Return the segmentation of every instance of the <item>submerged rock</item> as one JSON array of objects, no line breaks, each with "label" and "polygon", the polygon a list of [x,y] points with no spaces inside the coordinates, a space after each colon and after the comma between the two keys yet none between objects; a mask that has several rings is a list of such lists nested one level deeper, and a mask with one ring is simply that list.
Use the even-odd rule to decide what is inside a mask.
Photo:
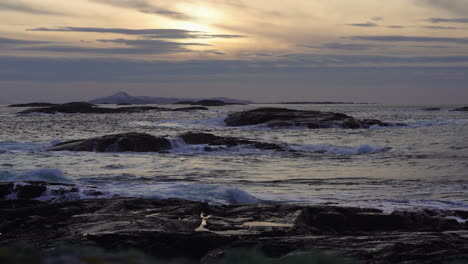
[{"label": "submerged rock", "polygon": [[[172,148],[171,140],[165,137],[157,137],[148,134],[132,132],[128,133],[109,135],[87,139],[69,141],[57,144],[49,148],[48,151],[84,151],[107,152],[166,152]],[[206,133],[197,133],[189,132],[179,136],[183,143],[191,145],[206,145],[205,150],[212,150],[209,146],[220,147],[230,147],[242,145],[265,150],[284,150],[282,146],[276,144],[232,137],[221,137]]]},{"label": "submerged rock", "polygon": [[154,110],[159,111],[182,111],[203,110],[207,110],[207,108],[198,107],[180,108],[175,109],[150,106],[139,106],[127,107],[109,108],[99,107],[89,103],[81,102],[73,102],[64,104],[51,106],[46,108],[34,108],[19,112],[19,114],[42,113],[50,114],[61,113],[66,113],[70,114],[83,113],[104,114],[121,113],[137,113]]},{"label": "submerged rock", "polygon": [[313,111],[309,111],[281,108],[259,108],[257,109],[234,113],[229,115],[225,120],[226,125],[231,126],[241,126],[262,124],[266,124],[270,127],[278,127],[303,126],[311,129],[324,128],[368,128],[375,125],[383,127],[393,126],[393,124],[383,122],[378,120],[370,119],[359,120],[345,114],[340,113]]},{"label": "submerged rock", "polygon": [[463,107],[452,110],[453,111],[461,111],[468,112],[468,105],[467,107]]},{"label": "submerged rock", "polygon": [[374,209],[323,206],[254,204],[226,205],[212,205],[205,203],[174,199],[163,200],[128,198],[113,198],[97,200],[82,200],[50,204],[35,201],[31,202],[20,200],[0,201],[0,248],[21,242],[30,246],[49,249],[65,244],[78,246],[89,245],[115,251],[125,251],[135,249],[158,258],[184,258],[203,263],[218,263],[225,253],[233,249],[249,248],[256,249],[272,259],[303,252],[322,250],[335,252],[346,257],[351,257],[365,263],[406,263],[411,264],[450,263],[456,260],[468,260],[468,246],[466,239],[468,232],[463,224],[444,225],[445,218],[441,215],[432,216],[423,212],[401,212],[386,214]]}]

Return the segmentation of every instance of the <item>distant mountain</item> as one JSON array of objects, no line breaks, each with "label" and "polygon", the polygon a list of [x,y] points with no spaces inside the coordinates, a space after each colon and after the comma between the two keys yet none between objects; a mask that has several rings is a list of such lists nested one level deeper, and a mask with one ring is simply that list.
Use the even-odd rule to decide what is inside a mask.
[{"label": "distant mountain", "polygon": [[[87,102],[94,104],[170,104],[177,103],[181,101],[192,101],[200,99],[182,98],[173,98],[161,97],[139,96],[132,96],[125,92],[119,92],[110,96],[97,98]],[[212,100],[219,100],[227,103],[242,104],[248,104],[253,102],[245,100],[240,100],[222,97],[218,97],[214,98],[206,98]]]}]

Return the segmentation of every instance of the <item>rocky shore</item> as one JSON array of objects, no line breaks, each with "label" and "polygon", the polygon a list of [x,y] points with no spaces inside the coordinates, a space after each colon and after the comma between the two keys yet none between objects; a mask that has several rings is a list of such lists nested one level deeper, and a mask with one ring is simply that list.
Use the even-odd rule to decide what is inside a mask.
[{"label": "rocky shore", "polygon": [[364,128],[369,128],[373,126],[387,127],[392,126],[404,126],[404,124],[392,124],[373,119],[368,119],[360,120],[342,113],[298,110],[283,108],[259,108],[257,109],[233,113],[224,120],[227,126],[243,126],[263,124],[267,125],[269,127],[281,127],[302,126],[310,129],[327,128],[347,128],[351,129]]},{"label": "rocky shore", "polygon": [[[158,200],[154,199],[123,198],[80,200],[56,203],[48,203],[25,199],[35,197],[46,183],[32,182],[29,189],[12,189],[12,183],[0,183],[0,197],[11,198],[11,192],[16,192],[16,200],[0,200],[0,247],[7,247],[19,242],[47,250],[63,245],[90,246],[115,251],[138,250],[160,259],[183,258],[202,263],[217,263],[230,251],[240,249],[255,249],[270,258],[279,258],[299,252],[334,252],[338,255],[355,259],[361,263],[451,263],[455,261],[468,261],[468,225],[446,217],[450,215],[464,219],[468,218],[467,211],[447,212],[424,210],[416,212],[395,212],[387,214],[375,209],[282,204],[249,204],[217,205],[177,199]],[[79,187],[65,186],[62,192],[79,192]]]}]

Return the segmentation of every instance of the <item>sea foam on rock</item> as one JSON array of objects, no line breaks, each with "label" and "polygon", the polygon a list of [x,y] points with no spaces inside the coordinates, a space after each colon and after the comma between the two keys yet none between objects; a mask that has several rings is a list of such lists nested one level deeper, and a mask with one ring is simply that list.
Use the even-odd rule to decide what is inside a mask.
[{"label": "sea foam on rock", "polygon": [[349,128],[353,129],[360,128],[368,128],[376,125],[382,127],[394,126],[392,124],[383,122],[379,120],[369,119],[359,120],[345,114],[340,113],[313,111],[298,110],[282,108],[260,108],[256,109],[250,110],[230,114],[225,120],[226,126],[242,126],[264,124],[268,125],[270,127],[280,127],[303,126],[311,129],[324,128]]}]

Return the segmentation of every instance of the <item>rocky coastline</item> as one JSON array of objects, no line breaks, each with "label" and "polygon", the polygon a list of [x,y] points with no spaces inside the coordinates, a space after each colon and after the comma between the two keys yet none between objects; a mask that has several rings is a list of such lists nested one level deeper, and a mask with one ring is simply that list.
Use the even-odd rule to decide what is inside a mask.
[{"label": "rocky coastline", "polygon": [[[225,205],[174,199],[163,200],[117,197],[112,198],[51,202],[32,200],[50,184],[39,182],[30,182],[15,190],[12,183],[0,183],[0,247],[7,248],[18,241],[43,250],[51,250],[63,244],[100,248],[113,251],[137,250],[159,259],[186,259],[198,263],[219,263],[231,250],[246,249],[255,249],[271,259],[278,259],[300,252],[333,252],[340,256],[354,259],[360,263],[449,263],[468,260],[468,225],[447,217],[449,215],[467,219],[467,211],[446,212],[427,210],[411,211],[398,211],[388,214],[376,209],[354,208],[314,205],[288,204],[237,204]],[[79,187],[64,183],[61,195],[71,192],[80,192]],[[16,196],[13,200],[12,191]]]}]

